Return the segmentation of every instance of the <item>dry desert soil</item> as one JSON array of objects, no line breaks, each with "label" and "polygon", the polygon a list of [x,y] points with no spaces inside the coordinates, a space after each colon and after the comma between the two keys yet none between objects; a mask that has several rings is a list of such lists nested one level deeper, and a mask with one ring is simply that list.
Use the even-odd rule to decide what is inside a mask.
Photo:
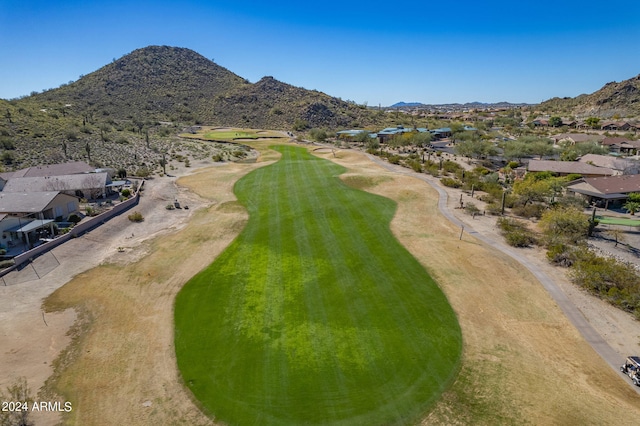
[{"label": "dry desert soil", "polygon": [[[125,214],[51,251],[59,265],[40,279],[28,275],[29,267],[7,280],[12,285],[0,286],[0,389],[25,376],[38,401],[70,401],[74,409],[69,413],[33,413],[37,425],[67,424],[86,425],[211,424],[215,421],[204,415],[182,384],[176,365],[173,343],[173,304],[176,293],[189,278],[207,265],[233,240],[247,220],[246,212],[234,199],[233,184],[242,176],[279,158],[264,142],[250,142],[263,153],[256,163],[215,165],[205,161],[177,171],[177,177],[161,177],[150,180],[136,209],[146,218],[143,223],[130,223]],[[391,225],[393,233],[439,282],[458,316],[464,339],[462,367],[456,383],[423,419],[423,424],[598,424],[636,424],[640,414],[640,396],[628,380],[594,350],[535,276],[525,266],[485,241],[501,242],[493,218],[486,216],[472,218],[455,209],[461,192],[448,189],[448,210],[465,224],[466,233],[439,212],[437,191],[422,177],[388,168],[360,152],[320,150],[315,154],[343,165],[350,171],[341,177],[346,183],[393,199],[399,206]],[[632,318],[572,286],[564,271],[547,264],[541,251],[529,249],[518,252],[549,277],[620,360],[639,351],[640,325]],[[164,207],[175,199],[191,208],[168,211]]]}]

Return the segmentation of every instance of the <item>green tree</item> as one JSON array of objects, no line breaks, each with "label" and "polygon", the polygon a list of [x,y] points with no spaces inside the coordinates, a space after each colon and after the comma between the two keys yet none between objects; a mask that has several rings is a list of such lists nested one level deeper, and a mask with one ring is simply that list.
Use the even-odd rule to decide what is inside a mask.
[{"label": "green tree", "polygon": [[589,233],[590,226],[588,217],[580,210],[572,207],[566,208],[558,208],[549,210],[542,214],[539,224],[540,228],[550,243],[555,243],[559,241],[575,244],[587,238]]},{"label": "green tree", "polygon": [[300,119],[296,119],[292,127],[294,131],[301,131],[306,130],[309,126],[307,121]]},{"label": "green tree", "polygon": [[640,202],[640,193],[636,192],[633,192],[628,194],[628,200],[631,201],[636,202]]},{"label": "green tree", "polygon": [[624,209],[628,211],[631,215],[635,215],[635,211],[636,213],[639,209],[640,211],[640,202],[628,200],[623,206]]},{"label": "green tree", "polygon": [[419,147],[427,147],[433,139],[433,135],[429,132],[414,132],[412,135],[412,144]]},{"label": "green tree", "polygon": [[493,143],[479,139],[472,139],[470,140],[464,140],[457,143],[454,149],[454,151],[456,154],[470,158],[479,158],[497,154]]},{"label": "green tree", "polygon": [[319,142],[324,142],[327,138],[328,136],[326,131],[322,129],[314,128],[312,129],[311,129],[309,133],[311,138],[316,141]]},{"label": "green tree", "polygon": [[527,146],[524,142],[517,140],[513,141],[508,141],[504,143],[502,147],[503,151],[503,155],[505,159],[510,160],[516,160],[520,163],[521,159],[528,155],[529,151]]},{"label": "green tree", "polygon": [[558,127],[562,126],[562,118],[558,116],[551,116],[549,120],[549,125],[552,127]]},{"label": "green tree", "polygon": [[590,117],[586,119],[585,120],[585,124],[586,124],[592,128],[595,129],[599,129],[600,127],[600,118],[596,117]]},{"label": "green tree", "polygon": [[464,125],[461,123],[457,122],[454,122],[450,123],[449,127],[451,130],[452,138],[451,136],[452,142],[456,143],[458,135],[464,132]]},{"label": "green tree", "polygon": [[517,197],[518,203],[524,206],[530,203],[544,201],[553,194],[553,188],[549,180],[544,180],[526,179],[521,181],[516,182],[513,187],[513,192]]},{"label": "green tree", "polygon": [[546,156],[551,156],[554,152],[554,148],[550,141],[539,140],[532,143],[528,146],[529,152],[533,155],[537,155],[541,159]]}]

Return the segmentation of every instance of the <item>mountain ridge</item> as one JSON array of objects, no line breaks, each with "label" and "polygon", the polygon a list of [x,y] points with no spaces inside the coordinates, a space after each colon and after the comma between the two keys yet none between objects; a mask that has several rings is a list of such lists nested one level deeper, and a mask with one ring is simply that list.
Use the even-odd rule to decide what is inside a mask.
[{"label": "mountain ridge", "polygon": [[276,80],[272,77],[264,77],[256,83],[252,83],[190,49],[180,47],[160,46],[148,46],[133,51],[72,83],[21,99],[45,104],[55,101],[59,106],[70,105],[91,115],[106,116],[119,120],[131,119],[204,123],[220,125],[274,128],[291,127],[297,122],[305,122],[309,127],[350,125],[355,122],[370,122],[366,109],[319,92],[293,86]]},{"label": "mountain ridge", "polygon": [[603,118],[624,117],[635,117],[640,116],[640,74],[620,82],[608,82],[600,89],[590,94],[582,94],[575,97],[568,97],[562,98],[556,97],[545,101],[540,104],[540,110],[555,111],[581,118],[592,116]]}]

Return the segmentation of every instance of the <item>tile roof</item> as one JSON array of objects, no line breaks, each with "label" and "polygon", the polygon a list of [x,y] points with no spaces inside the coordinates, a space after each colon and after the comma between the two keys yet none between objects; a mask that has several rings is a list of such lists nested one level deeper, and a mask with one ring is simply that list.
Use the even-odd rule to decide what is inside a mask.
[{"label": "tile roof", "polygon": [[599,177],[593,178],[584,178],[584,181],[604,194],[621,193],[640,192],[640,175],[622,175],[620,176]]}]

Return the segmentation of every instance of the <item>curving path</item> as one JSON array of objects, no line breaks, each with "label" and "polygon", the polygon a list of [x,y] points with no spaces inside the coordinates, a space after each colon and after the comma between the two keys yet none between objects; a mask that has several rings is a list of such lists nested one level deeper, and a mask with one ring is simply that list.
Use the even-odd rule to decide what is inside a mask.
[{"label": "curving path", "polygon": [[[550,276],[536,268],[534,264],[515,249],[500,242],[489,236],[479,233],[468,224],[461,221],[452,213],[447,204],[448,196],[447,192],[438,184],[438,180],[432,177],[416,173],[401,166],[393,165],[370,154],[365,154],[370,160],[392,172],[409,176],[425,181],[439,193],[438,209],[449,221],[458,226],[464,226],[465,231],[486,244],[512,257],[529,270],[540,282],[570,321],[598,354],[622,377],[627,378],[619,369],[622,362],[620,355],[613,349],[591,325],[580,311],[568,298]],[[640,387],[633,386],[630,381],[626,381],[640,394]]]}]

